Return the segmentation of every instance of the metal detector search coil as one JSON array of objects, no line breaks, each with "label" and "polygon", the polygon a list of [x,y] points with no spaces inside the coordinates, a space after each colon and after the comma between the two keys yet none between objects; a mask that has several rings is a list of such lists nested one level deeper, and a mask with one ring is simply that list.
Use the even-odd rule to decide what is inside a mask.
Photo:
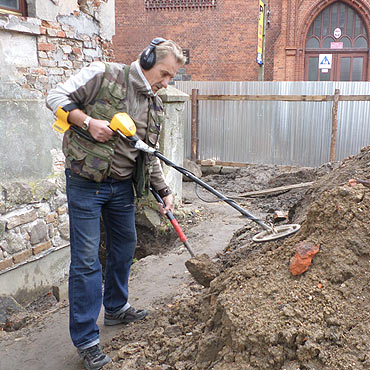
[{"label": "metal detector search coil", "polygon": [[259,233],[252,238],[254,242],[263,242],[275,240],[293,234],[299,230],[301,225],[297,224],[285,224],[287,225],[283,225],[275,226],[268,230],[265,230]]}]

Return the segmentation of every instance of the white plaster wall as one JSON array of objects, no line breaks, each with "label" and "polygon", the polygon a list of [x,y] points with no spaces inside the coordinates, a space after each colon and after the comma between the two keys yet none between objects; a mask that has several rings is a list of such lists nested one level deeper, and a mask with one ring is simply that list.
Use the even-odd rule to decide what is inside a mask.
[{"label": "white plaster wall", "polygon": [[68,15],[79,9],[78,5],[77,0],[29,0],[29,9],[33,14],[30,16],[38,18],[52,21],[56,20],[57,15]]},{"label": "white plaster wall", "polygon": [[108,2],[106,3],[102,2],[97,17],[98,21],[100,22],[101,32],[100,36],[104,39],[107,40],[111,40],[113,36],[114,34],[115,36],[115,0],[108,0]]},{"label": "white plaster wall", "polygon": [[36,292],[45,289],[47,290],[65,280],[68,275],[70,259],[69,247],[66,247],[48,254],[44,257],[29,263],[23,265],[6,273],[0,274],[0,290],[1,294],[10,295],[14,297],[19,302],[30,302],[34,296]]},{"label": "white plaster wall", "polygon": [[[90,37],[94,35],[98,35],[100,30],[96,20],[93,19],[85,14],[82,13],[78,16],[62,16],[58,17],[58,21],[63,25],[64,24],[71,26],[75,31],[74,37],[78,39],[81,38],[80,34],[81,35],[86,35]],[[82,37],[84,39],[86,37]]]},{"label": "white plaster wall", "polygon": [[27,67],[38,67],[37,48],[36,39],[34,36],[12,32],[0,31],[0,62],[2,66],[2,71],[5,65]]}]

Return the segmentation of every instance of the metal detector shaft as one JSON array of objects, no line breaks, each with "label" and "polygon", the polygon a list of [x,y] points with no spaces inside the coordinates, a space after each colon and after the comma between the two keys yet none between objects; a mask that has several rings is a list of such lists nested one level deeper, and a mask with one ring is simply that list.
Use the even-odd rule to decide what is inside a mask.
[{"label": "metal detector shaft", "polygon": [[154,151],[153,154],[165,163],[180,172],[184,175],[204,188],[216,196],[220,199],[228,204],[238,211],[243,215],[249,219],[255,222],[263,228],[270,231],[273,230],[272,228],[259,219],[258,219],[247,211],[234,202],[233,200],[228,198],[221,193],[216,190],[209,185],[198,178],[184,168],[177,165],[168,159],[164,156],[158,151]]}]

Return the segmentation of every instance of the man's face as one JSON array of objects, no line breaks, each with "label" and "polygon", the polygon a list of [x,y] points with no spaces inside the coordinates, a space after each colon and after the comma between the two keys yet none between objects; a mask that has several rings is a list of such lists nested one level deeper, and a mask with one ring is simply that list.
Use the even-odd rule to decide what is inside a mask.
[{"label": "man's face", "polygon": [[167,56],[159,62],[158,62],[149,70],[143,71],[144,74],[151,87],[153,92],[157,93],[159,89],[167,87],[170,80],[174,77],[178,69],[182,66],[176,62],[176,58],[171,54]]}]

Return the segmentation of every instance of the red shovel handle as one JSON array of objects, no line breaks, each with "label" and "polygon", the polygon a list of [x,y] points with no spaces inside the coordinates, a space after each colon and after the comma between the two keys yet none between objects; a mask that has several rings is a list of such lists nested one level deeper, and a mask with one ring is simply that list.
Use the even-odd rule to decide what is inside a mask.
[{"label": "red shovel handle", "polygon": [[[181,241],[181,242],[185,242],[187,239],[187,238],[181,228],[178,222],[175,218],[171,219],[169,214],[168,213],[170,213],[170,211],[168,211],[168,212],[167,215],[170,221],[178,235]],[[172,213],[171,212],[172,217],[173,217]]]},{"label": "red shovel handle", "polygon": [[[193,258],[195,255],[187,241],[187,238],[181,228],[178,222],[171,211],[169,209],[166,215],[167,217],[171,223],[180,239],[183,243]],[[150,188],[150,189],[153,195],[158,202],[162,204],[163,207],[165,207],[165,204],[163,200],[157,192],[151,187]]]}]

